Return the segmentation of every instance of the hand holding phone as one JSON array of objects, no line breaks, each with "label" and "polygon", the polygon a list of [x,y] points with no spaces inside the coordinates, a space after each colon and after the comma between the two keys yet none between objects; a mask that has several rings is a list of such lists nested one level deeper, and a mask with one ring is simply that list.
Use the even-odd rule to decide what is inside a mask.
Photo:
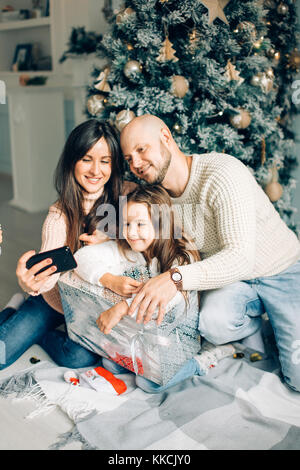
[{"label": "hand holding phone", "polygon": [[37,254],[33,251],[30,251],[24,254],[19,260],[17,267],[16,274],[18,278],[18,282],[22,290],[33,296],[38,295],[40,290],[49,279],[51,275],[68,270],[68,268],[73,269],[77,264],[71,252],[67,247],[64,247],[59,249]]},{"label": "hand holding phone", "polygon": [[75,269],[77,267],[77,263],[69,247],[65,246],[60,248],[37,254],[31,257],[26,263],[26,267],[28,270],[42,261],[47,260],[47,259],[52,260],[52,264],[49,264],[38,271],[35,275],[37,275],[43,272],[53,266],[57,267],[55,273],[59,273],[64,272]]}]

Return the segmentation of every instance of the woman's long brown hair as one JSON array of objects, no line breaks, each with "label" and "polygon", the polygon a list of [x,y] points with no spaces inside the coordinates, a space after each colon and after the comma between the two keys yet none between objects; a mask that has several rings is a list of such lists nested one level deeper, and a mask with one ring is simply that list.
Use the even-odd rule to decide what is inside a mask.
[{"label": "woman's long brown hair", "polygon": [[[125,203],[135,202],[147,205],[152,222],[154,221],[154,227],[156,231],[156,236],[147,253],[143,253],[148,263],[155,257],[157,258],[159,271],[163,273],[167,271],[177,262],[179,266],[200,260],[200,255],[187,235],[183,233],[181,237],[176,238],[180,232],[176,223],[173,209],[170,197],[165,189],[159,186],[141,186],[127,196]],[[127,242],[124,238],[120,237],[118,243],[122,251],[125,255],[130,248]],[[153,219],[153,212],[157,213],[158,217],[154,217],[155,221]],[[169,233],[163,233],[166,225]]]},{"label": "woman's long brown hair", "polygon": [[[90,119],[76,127],[71,133],[65,145],[54,175],[54,182],[58,197],[57,204],[66,218],[67,224],[67,243],[73,252],[80,248],[79,236],[83,233],[87,233],[92,234],[96,228],[99,219],[96,214],[100,204],[112,204],[116,209],[118,206],[118,200],[122,190],[124,169],[124,165],[119,142],[119,135],[115,128],[110,124],[106,122],[101,122],[96,119]],[[88,152],[103,136],[111,152],[111,158],[112,170],[110,179],[106,184],[102,195],[95,202],[89,214],[85,214],[83,205],[84,199],[84,190],[78,183],[75,178],[74,171],[76,163],[85,156]]]}]

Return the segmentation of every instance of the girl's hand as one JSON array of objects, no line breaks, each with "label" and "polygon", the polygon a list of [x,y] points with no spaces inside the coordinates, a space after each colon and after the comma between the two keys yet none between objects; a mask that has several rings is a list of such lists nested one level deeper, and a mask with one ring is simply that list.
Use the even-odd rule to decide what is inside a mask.
[{"label": "girl's hand", "polygon": [[137,293],[141,287],[142,287],[143,283],[135,280],[130,277],[113,275],[109,273],[105,273],[100,279],[100,283],[105,287],[111,290],[119,295],[126,297],[131,297],[133,293]]},{"label": "girl's hand", "polygon": [[2,231],[0,228],[0,245],[2,242]]},{"label": "girl's hand", "polygon": [[109,240],[109,237],[108,237],[102,232],[98,230],[95,230],[92,235],[84,234],[82,234],[79,238],[80,241],[84,242],[85,245],[89,245],[100,244],[104,242]]},{"label": "girl's hand", "polygon": [[126,302],[122,301],[100,315],[96,322],[101,332],[105,334],[110,334],[111,330],[119,323],[122,318],[126,315],[128,310],[128,306]]},{"label": "girl's hand", "polygon": [[35,251],[30,251],[26,253],[19,259],[16,271],[18,282],[23,291],[33,296],[39,295],[39,291],[49,278],[57,269],[55,266],[52,266],[48,269],[41,273],[37,275],[35,274],[45,267],[52,264],[52,259],[46,259],[35,265],[29,270],[26,267],[26,263],[35,253]]}]

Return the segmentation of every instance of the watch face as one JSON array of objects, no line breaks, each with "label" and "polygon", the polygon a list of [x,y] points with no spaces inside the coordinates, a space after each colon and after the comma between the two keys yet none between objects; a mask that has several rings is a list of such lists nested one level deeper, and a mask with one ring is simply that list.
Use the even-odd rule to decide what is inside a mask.
[{"label": "watch face", "polygon": [[182,276],[179,272],[175,272],[172,274],[172,278],[174,282],[178,282],[182,280]]}]

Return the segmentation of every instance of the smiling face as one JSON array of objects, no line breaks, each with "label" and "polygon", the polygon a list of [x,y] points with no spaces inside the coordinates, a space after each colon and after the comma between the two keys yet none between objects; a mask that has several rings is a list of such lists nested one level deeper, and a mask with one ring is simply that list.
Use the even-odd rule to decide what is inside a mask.
[{"label": "smiling face", "polygon": [[152,243],[155,237],[155,231],[150,216],[148,207],[146,204],[133,202],[129,202],[123,209],[123,235],[132,250],[138,252],[146,252]]},{"label": "smiling face", "polygon": [[77,182],[84,190],[84,191],[91,194],[99,191],[103,188],[110,178],[112,170],[111,156],[111,152],[103,136],[75,165],[74,175]]},{"label": "smiling face", "polygon": [[145,125],[135,120],[135,125],[127,127],[121,135],[121,144],[124,157],[128,164],[133,174],[151,184],[161,184],[165,178],[171,162],[172,155],[166,144],[163,140],[167,135],[167,131],[157,126]]}]

